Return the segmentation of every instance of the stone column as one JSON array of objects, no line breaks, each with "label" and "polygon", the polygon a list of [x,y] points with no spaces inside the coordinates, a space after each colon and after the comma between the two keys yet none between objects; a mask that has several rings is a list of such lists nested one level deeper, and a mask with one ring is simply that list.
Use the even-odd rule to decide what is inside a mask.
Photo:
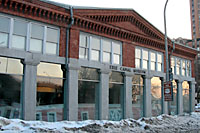
[{"label": "stone column", "polygon": [[78,119],[78,71],[80,68],[80,67],[77,60],[70,62],[67,67],[66,70],[65,74],[66,80],[64,84],[64,119],[66,119],[70,121],[77,121]]},{"label": "stone column", "polygon": [[133,117],[132,110],[132,82],[133,74],[125,72],[124,75],[125,76],[124,79],[124,87],[123,100],[124,98],[123,103],[123,107],[124,111],[123,114],[123,118],[131,118]]},{"label": "stone column", "polygon": [[184,81],[178,80],[177,81],[177,95],[178,99],[176,100],[178,100],[177,104],[178,102],[177,107],[177,114],[183,114],[183,101],[182,88],[182,82]]},{"label": "stone column", "polygon": [[189,85],[190,85],[190,111],[193,112],[194,112],[195,108],[195,86],[196,82],[195,81],[191,81]]},{"label": "stone column", "polygon": [[99,95],[99,99],[98,103],[99,107],[98,106],[99,110],[99,116],[98,116],[100,120],[106,120],[110,119],[108,118],[109,112],[108,114],[109,110],[109,76],[110,70],[108,69],[101,69],[100,72],[100,80]]},{"label": "stone column", "polygon": [[146,117],[150,117],[152,114],[151,98],[151,77],[147,75],[145,76],[144,77],[144,116]]},{"label": "stone column", "polygon": [[36,96],[37,80],[36,81],[37,75],[37,66],[40,62],[41,61],[37,58],[32,57],[30,58],[25,58],[22,62],[24,66],[23,86],[22,95],[22,119],[27,120],[35,120],[36,118]]}]

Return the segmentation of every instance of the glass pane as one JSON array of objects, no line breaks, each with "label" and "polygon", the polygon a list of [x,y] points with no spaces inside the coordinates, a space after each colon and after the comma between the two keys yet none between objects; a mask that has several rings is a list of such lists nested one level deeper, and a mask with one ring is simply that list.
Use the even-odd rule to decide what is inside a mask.
[{"label": "glass pane", "polygon": [[151,62],[151,70],[155,70],[155,62]]},{"label": "glass pane", "polygon": [[35,24],[31,24],[31,37],[37,39],[41,39],[42,41],[44,32],[44,27],[40,25]]},{"label": "glass pane", "polygon": [[0,116],[8,118],[13,119],[17,118],[18,120],[20,118],[21,106],[20,100],[21,98],[21,94],[22,80],[22,76],[11,75],[5,74],[0,74],[0,86],[1,84],[0,91]]},{"label": "glass pane", "polygon": [[8,34],[6,33],[1,33],[0,31],[0,46],[3,47],[1,46],[6,47],[8,44]]},{"label": "glass pane", "polygon": [[148,60],[148,51],[144,50],[143,51],[143,60]]},{"label": "glass pane", "polygon": [[88,47],[88,37],[86,35],[82,34],[80,34],[80,43],[79,43],[81,47],[89,48]]},{"label": "glass pane", "polygon": [[110,58],[111,60],[110,56],[110,53],[103,52],[103,62],[110,63],[111,62]]},{"label": "glass pane", "polygon": [[92,37],[91,40],[91,48],[93,49],[100,50],[100,39],[95,37]]},{"label": "glass pane", "polygon": [[161,110],[162,112],[161,97],[162,93],[161,92],[161,81],[159,77],[153,77],[151,80],[151,93],[152,99],[151,97],[152,101],[151,100],[152,108],[152,116],[157,116],[161,114],[162,113]]},{"label": "glass pane", "polygon": [[171,61],[171,65],[173,75],[175,71],[174,72],[175,66],[175,60],[172,56]]},{"label": "glass pane", "polygon": [[58,30],[57,29],[47,28],[47,39],[45,39],[49,42],[52,42],[57,43],[58,41]]},{"label": "glass pane", "polygon": [[175,80],[172,81],[173,87],[173,101],[171,103],[171,107],[170,105],[171,109],[171,115],[176,115],[177,113],[177,82],[176,84]]},{"label": "glass pane", "polygon": [[134,85],[138,85],[142,86],[143,84],[143,79],[141,75],[134,75],[132,79],[132,84]]},{"label": "glass pane", "polygon": [[79,58],[88,59],[88,49],[86,48],[79,48]]},{"label": "glass pane", "polygon": [[[63,79],[55,78],[41,77],[37,77],[37,96],[36,111],[41,114],[41,120],[44,121],[59,121],[63,120]],[[54,114],[54,116],[50,115],[47,114]],[[51,118],[52,117],[54,118]]]},{"label": "glass pane", "polygon": [[54,43],[46,42],[46,53],[48,54],[52,54],[56,55],[57,51],[57,43]]},{"label": "glass pane", "polygon": [[103,39],[102,38],[103,47],[103,51],[110,52],[111,52],[111,41],[110,41]]},{"label": "glass pane", "polygon": [[94,120],[95,118],[96,111],[95,108],[95,104],[97,101],[96,102],[96,97],[95,95],[97,91],[98,93],[98,83],[93,82],[89,82],[79,81],[78,92],[78,104],[79,102],[78,109],[78,120],[85,120],[90,119]]},{"label": "glass pane", "polygon": [[10,27],[10,19],[5,17],[0,16],[0,31],[4,32],[9,33]]},{"label": "glass pane", "polygon": [[160,63],[156,64],[159,65],[157,67],[157,71],[162,71],[162,64]]},{"label": "glass pane", "polygon": [[13,35],[12,38],[12,47],[15,48],[25,50],[25,44],[26,38],[22,36]]},{"label": "glass pane", "polygon": [[162,55],[161,54],[157,54],[157,61],[160,63],[162,63]]},{"label": "glass pane", "polygon": [[38,76],[53,77],[63,78],[63,72],[61,68],[61,65],[60,64],[56,64],[48,63],[40,62],[40,63],[37,67],[37,74]]},{"label": "glass pane", "polygon": [[13,33],[17,35],[26,36],[27,32],[27,23],[24,21],[22,21],[14,20],[14,26]]},{"label": "glass pane", "polygon": [[180,73],[180,69],[181,63],[180,59],[177,59],[176,62],[176,74],[179,75]]},{"label": "glass pane", "polygon": [[36,52],[40,52],[41,54],[42,50],[42,42],[43,44],[42,40],[32,39],[30,39],[30,51]]},{"label": "glass pane", "polygon": [[99,75],[97,69],[88,68],[82,67],[81,68],[79,71],[78,79],[79,77],[79,79],[94,80],[99,80]]},{"label": "glass pane", "polygon": [[141,58],[141,50],[136,48],[135,57],[140,58]]},{"label": "glass pane", "polygon": [[147,69],[148,68],[148,64],[146,63],[149,63],[145,60],[143,60],[143,69]]},{"label": "glass pane", "polygon": [[191,69],[190,65],[191,66],[190,62],[188,60],[187,62],[187,76],[190,76]]},{"label": "glass pane", "polygon": [[143,86],[135,85],[133,85],[132,90],[132,107],[133,117],[134,119],[138,119],[143,116]]},{"label": "glass pane", "polygon": [[182,75],[185,76],[186,72],[186,65],[185,60],[182,60]]},{"label": "glass pane", "polygon": [[151,61],[154,62],[156,61],[155,54],[156,53],[151,53]]},{"label": "glass pane", "polygon": [[117,72],[112,72],[110,73],[109,82],[114,82],[123,83],[124,81],[122,74],[123,73]]},{"label": "glass pane", "polygon": [[121,45],[113,42],[113,48],[112,46],[113,50],[113,53],[120,54],[121,54]]},{"label": "glass pane", "polygon": [[182,92],[183,98],[183,112],[185,113],[189,113],[190,112],[190,108],[189,101],[190,103],[189,94],[189,85],[187,81],[184,81],[182,84],[182,88],[183,88]]},{"label": "glass pane", "polygon": [[136,68],[140,68],[140,59],[135,59],[136,63],[135,61]]},{"label": "glass pane", "polygon": [[16,59],[1,57],[0,58],[0,73],[4,73],[17,74],[23,74],[23,66],[20,61],[21,60]]},{"label": "glass pane", "polygon": [[91,60],[98,61],[99,61],[99,57],[100,51],[92,50],[91,51]]},{"label": "glass pane", "polygon": [[114,54],[113,57],[113,64],[120,64],[120,55],[118,55]]},{"label": "glass pane", "polygon": [[109,120],[118,121],[122,119],[122,103],[121,101],[122,97],[123,85],[115,84],[110,83],[109,86]]}]

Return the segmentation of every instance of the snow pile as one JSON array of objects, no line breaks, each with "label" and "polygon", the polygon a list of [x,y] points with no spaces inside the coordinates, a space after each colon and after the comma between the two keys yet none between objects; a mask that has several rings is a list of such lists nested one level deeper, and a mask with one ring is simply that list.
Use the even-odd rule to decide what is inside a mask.
[{"label": "snow pile", "polygon": [[28,133],[37,132],[53,132],[60,133],[65,132],[69,133],[78,132],[88,133],[105,132],[134,132],[138,133],[139,132],[143,133],[148,132],[146,133],[159,132],[179,132],[196,131],[200,131],[200,113],[194,113],[194,112],[190,114],[192,115],[172,116],[166,115],[164,114],[157,117],[146,118],[142,118],[138,120],[131,119],[127,119],[119,121],[96,120],[78,121],[67,121],[55,122],[33,121],[25,121],[17,119],[8,119],[1,117],[0,118],[0,132],[24,132]]}]

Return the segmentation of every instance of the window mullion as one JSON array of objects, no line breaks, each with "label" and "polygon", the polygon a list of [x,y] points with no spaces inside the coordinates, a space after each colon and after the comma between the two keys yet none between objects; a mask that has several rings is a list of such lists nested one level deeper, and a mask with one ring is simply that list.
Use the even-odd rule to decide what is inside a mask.
[{"label": "window mullion", "polygon": [[140,68],[143,69],[143,49],[140,49],[141,55],[141,59]]},{"label": "window mullion", "polygon": [[111,64],[113,64],[113,57],[114,59],[113,50],[113,42],[111,42]]},{"label": "window mullion", "polygon": [[103,62],[103,45],[102,47],[103,43],[102,45],[102,39],[100,39],[100,62]]},{"label": "window mullion", "polygon": [[9,39],[8,43],[8,46],[6,47],[11,48],[12,46],[12,39],[13,31],[14,23],[14,19],[12,17],[10,20],[10,24],[9,35],[8,39],[9,37],[8,41]]},{"label": "window mullion", "polygon": [[43,39],[42,48],[42,53],[45,54],[46,52],[46,38],[47,32],[46,34],[47,30],[47,26],[44,26],[43,30],[44,29]]},{"label": "window mullion", "polygon": [[59,46],[60,34],[60,30],[56,31],[58,32],[57,45],[56,49],[57,47],[56,54],[57,55],[59,56]]},{"label": "window mullion", "polygon": [[91,41],[92,37],[90,35],[88,38],[87,36],[88,48],[87,46],[88,52],[88,60],[91,60],[91,51],[92,53],[91,45]]}]

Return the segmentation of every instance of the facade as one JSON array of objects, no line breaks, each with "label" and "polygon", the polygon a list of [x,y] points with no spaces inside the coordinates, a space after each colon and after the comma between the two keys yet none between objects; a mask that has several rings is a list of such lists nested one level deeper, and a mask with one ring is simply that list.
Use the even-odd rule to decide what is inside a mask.
[{"label": "facade", "polygon": [[171,40],[168,40],[169,46],[168,46],[172,71],[174,75],[173,86],[174,98],[169,109],[164,99],[164,87],[166,67],[165,66],[165,54],[164,35],[157,29],[141,16],[133,10],[127,9],[114,9],[71,7],[70,6],[43,0],[17,0],[2,0],[0,3],[0,109],[0,115],[9,118],[18,118],[28,120],[59,121],[64,120],[84,120],[88,119],[113,120],[119,120],[125,118],[133,118],[137,119],[143,116],[147,117],[160,115],[165,113],[176,114],[188,113],[194,110],[195,84],[194,60],[197,53],[195,49],[176,43],[174,50]]},{"label": "facade", "polygon": [[[200,32],[200,0],[190,0],[190,5],[191,21],[191,27],[192,39],[193,43],[192,47],[198,49],[196,50],[200,50],[199,48]],[[196,88],[197,96],[196,98],[198,103],[200,100],[200,70],[199,72],[200,64],[200,56],[198,53],[198,55],[195,62],[195,71],[196,75],[195,78],[197,83]]]}]

